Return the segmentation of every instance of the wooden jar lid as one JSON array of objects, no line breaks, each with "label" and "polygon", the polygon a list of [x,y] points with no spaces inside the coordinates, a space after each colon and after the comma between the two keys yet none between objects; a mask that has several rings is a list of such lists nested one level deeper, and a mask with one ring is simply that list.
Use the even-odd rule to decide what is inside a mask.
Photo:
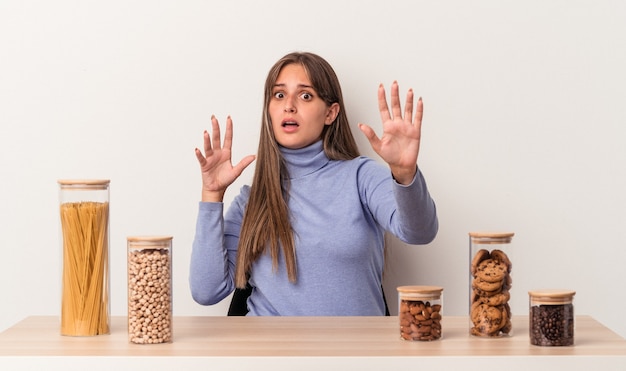
[{"label": "wooden jar lid", "polygon": [[571,303],[576,292],[572,290],[560,289],[541,289],[539,290],[532,290],[528,292],[530,299],[534,302],[540,304],[566,304]]}]

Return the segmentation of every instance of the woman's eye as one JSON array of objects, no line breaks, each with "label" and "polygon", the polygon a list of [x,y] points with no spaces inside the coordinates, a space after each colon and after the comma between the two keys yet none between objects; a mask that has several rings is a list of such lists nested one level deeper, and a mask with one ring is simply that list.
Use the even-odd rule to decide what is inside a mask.
[{"label": "woman's eye", "polygon": [[274,97],[280,99],[284,97],[284,94],[281,92],[276,92],[275,94],[274,92]]},{"label": "woman's eye", "polygon": [[307,94],[306,92],[301,94],[302,99],[307,100],[307,101],[312,99],[313,98],[312,94],[308,93]]}]

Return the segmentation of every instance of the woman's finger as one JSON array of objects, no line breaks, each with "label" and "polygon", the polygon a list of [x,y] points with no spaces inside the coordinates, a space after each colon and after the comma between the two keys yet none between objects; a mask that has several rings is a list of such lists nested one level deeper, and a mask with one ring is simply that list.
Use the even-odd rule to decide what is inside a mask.
[{"label": "woman's finger", "polygon": [[397,81],[392,82],[391,91],[391,105],[393,117],[393,119],[402,119],[402,113],[399,94],[399,87]]},{"label": "woman's finger", "polygon": [[412,89],[409,89],[407,93],[406,98],[404,114],[404,118],[405,122],[410,123],[412,122],[413,112],[413,104],[414,94]]},{"label": "woman's finger", "polygon": [[203,133],[204,149],[205,156],[207,156],[212,153],[211,140],[210,142],[209,134],[207,130],[206,129]]},{"label": "woman's finger", "polygon": [[206,159],[202,153],[198,148],[195,148],[195,154],[199,163],[200,163],[200,166],[203,166],[205,162],[206,164]]},{"label": "woman's finger", "polygon": [[370,144],[373,149],[377,154],[380,148],[380,138],[379,138],[371,127],[367,125],[363,124],[359,123],[361,124],[358,124],[359,129],[362,131],[370,143]]},{"label": "woman's finger", "polygon": [[226,122],[226,126],[224,139],[223,148],[226,149],[230,150],[232,148],[232,144],[233,130],[232,120],[230,116],[228,116]]},{"label": "woman's finger", "polygon": [[382,82],[379,86],[378,93],[378,98],[379,110],[381,117],[381,119],[383,123],[388,121],[392,119],[391,118],[386,98],[386,93],[383,85]]},{"label": "woman's finger", "polygon": [[421,127],[422,120],[423,116],[423,104],[422,97],[419,97],[417,103],[417,107],[413,124],[417,127]]},{"label": "woman's finger", "polygon": [[211,119],[212,125],[212,147],[215,149],[220,149],[221,147],[220,131],[219,124],[217,118],[213,115]]}]

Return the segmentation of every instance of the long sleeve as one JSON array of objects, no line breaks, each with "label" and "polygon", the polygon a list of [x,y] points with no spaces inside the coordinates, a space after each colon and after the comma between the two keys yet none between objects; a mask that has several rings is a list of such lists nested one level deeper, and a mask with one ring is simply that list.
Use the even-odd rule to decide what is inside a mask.
[{"label": "long sleeve", "polygon": [[436,236],[438,231],[438,220],[435,203],[431,197],[424,178],[418,167],[416,175],[412,183],[408,186],[404,186],[394,182],[393,189],[397,205],[397,219],[399,220],[397,237],[401,238],[405,242],[411,244],[426,244],[432,242]]},{"label": "long sleeve", "polygon": [[438,231],[438,219],[435,204],[429,193],[424,177],[418,167],[413,183],[405,186],[397,183],[391,177],[389,169],[381,165],[366,161],[362,165],[359,171],[358,180],[362,199],[369,209],[373,216],[381,226],[404,242],[410,244],[426,244],[431,242],[435,237]]},{"label": "long sleeve", "polygon": [[233,291],[234,261],[236,257],[236,250],[229,251],[225,243],[223,209],[223,203],[208,203],[200,202],[196,226],[195,236],[192,247],[189,282],[192,296],[195,301],[203,305],[211,305],[219,302]]}]

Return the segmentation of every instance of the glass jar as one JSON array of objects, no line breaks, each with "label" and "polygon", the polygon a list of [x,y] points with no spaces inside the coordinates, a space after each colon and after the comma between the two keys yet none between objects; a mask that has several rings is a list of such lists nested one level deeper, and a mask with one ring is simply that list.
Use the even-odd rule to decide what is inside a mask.
[{"label": "glass jar", "polygon": [[469,312],[470,322],[470,334],[483,337],[499,337],[512,335],[511,311],[509,303],[511,295],[512,279],[511,275],[512,265],[509,257],[511,241],[514,233],[496,233],[470,232],[469,236],[470,254],[470,283],[469,287],[470,295]]},{"label": "glass jar", "polygon": [[443,288],[435,286],[401,286],[397,288],[399,300],[399,311],[400,333],[401,339],[412,341],[431,341],[440,339],[442,335],[442,328],[441,324],[442,316],[442,294]]},{"label": "glass jar", "polygon": [[576,291],[566,290],[537,290],[535,291],[529,291],[529,335],[531,344],[541,346],[569,346],[574,345],[574,327],[575,323],[573,299]]},{"label": "glass jar", "polygon": [[61,334],[69,336],[88,336],[110,334],[110,315],[109,288],[110,284],[109,265],[109,180],[59,180],[61,242],[63,254],[61,316]]},{"label": "glass jar", "polygon": [[172,237],[168,236],[127,237],[128,263],[128,328],[129,342],[137,344],[150,344],[169,343],[173,342],[172,281]]}]

